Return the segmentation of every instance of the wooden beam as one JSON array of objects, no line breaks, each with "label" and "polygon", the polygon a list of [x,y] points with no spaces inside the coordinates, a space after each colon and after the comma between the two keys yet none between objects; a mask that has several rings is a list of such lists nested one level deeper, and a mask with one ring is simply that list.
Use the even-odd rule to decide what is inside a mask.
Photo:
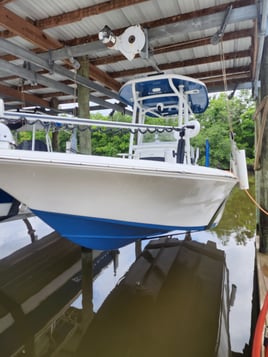
[{"label": "wooden beam", "polygon": [[[229,85],[232,81],[237,80],[245,79],[250,82],[251,82],[251,78],[250,71],[246,72],[238,73],[233,74],[231,73],[226,73],[226,79]],[[219,76],[214,78],[210,78],[202,79],[202,81],[208,85],[208,84],[215,85],[218,83],[222,83],[223,86],[224,84],[224,80],[223,75],[219,75]],[[227,89],[227,90],[230,89],[228,84]]]},{"label": "wooden beam", "polygon": [[4,27],[11,31],[18,36],[22,37],[30,42],[39,46],[43,49],[47,50],[48,49],[53,49],[62,47],[62,45],[59,41],[54,39],[48,35],[43,32],[31,23],[28,21],[15,14],[6,8],[1,6],[0,17],[0,24]]},{"label": "wooden beam", "polygon": [[[235,8],[237,8],[255,4],[254,0],[237,0],[230,3],[227,3],[215,6],[186,13],[180,14],[175,14],[171,16],[141,23],[139,24],[144,28],[151,29],[172,24],[178,23],[184,21],[190,21],[195,20],[199,17],[211,15],[216,14],[214,13],[225,11],[231,4]],[[65,41],[65,45],[72,46],[84,43],[88,43],[93,42],[98,40],[98,34],[94,34],[86,36]],[[117,36],[126,30],[126,26],[122,28],[112,29],[113,33]]]},{"label": "wooden beam", "polygon": [[57,26],[61,26],[75,22],[81,21],[83,18],[101,14],[102,13],[118,9],[129,6],[148,1],[149,0],[111,0],[107,1],[97,4],[65,13],[36,21],[35,24],[38,28],[45,29]]},{"label": "wooden beam", "polygon": [[[245,88],[250,89],[252,88],[247,86],[250,82],[251,84],[250,78],[244,77],[245,78],[241,78],[237,77],[239,78],[228,79],[228,90],[234,90],[235,88],[239,88],[240,85],[242,89],[244,84],[245,86],[246,84]],[[224,90],[224,84],[222,80],[221,81],[209,82],[205,82],[206,85],[209,92],[223,92]]]},{"label": "wooden beam", "polygon": [[[223,74],[221,69],[217,69],[219,70],[216,70],[200,72],[194,74],[194,78],[196,78],[202,80],[202,81],[209,80],[211,79],[212,81],[218,79],[216,78],[221,78],[222,80]],[[240,75],[245,73],[248,75],[251,73],[250,68],[250,66],[241,66],[237,67],[234,67],[226,68],[226,74],[229,76],[233,76]]]},{"label": "wooden beam", "polygon": [[[221,55],[213,55],[215,56],[203,57],[196,59],[188,59],[181,61],[172,62],[163,64],[158,66],[160,70],[164,70],[180,68],[205,64],[216,62],[221,62]],[[111,77],[116,78],[128,77],[133,76],[138,73],[140,74],[145,73],[155,72],[155,69],[151,66],[145,67],[144,65],[143,67],[127,70],[120,71],[109,73]],[[228,53],[224,54],[225,60],[229,60],[238,58],[251,57],[251,50],[245,50],[241,51]]]},{"label": "wooden beam", "polygon": [[89,65],[89,69],[90,77],[94,79],[94,80],[101,81],[101,83],[108,87],[113,89],[116,91],[118,91],[120,89],[121,85],[119,82],[114,79],[109,75],[106,72],[102,71],[95,66],[90,63]]},{"label": "wooden beam", "polygon": [[161,19],[146,22],[142,24],[142,26],[149,29],[152,28],[166,25],[183,21],[186,21],[196,19],[203,16],[213,15],[218,12],[226,11],[229,6],[232,6],[232,9],[250,5],[255,3],[254,0],[237,0],[235,1],[229,2],[222,4],[201,9],[186,13],[180,14],[175,15]]},{"label": "wooden beam", "polygon": [[[257,60],[258,52],[259,41],[258,30],[258,22],[256,21],[254,21],[254,34],[252,42],[252,53],[253,51],[252,58],[252,73],[256,73]],[[259,79],[257,78],[256,78],[257,80]]]},{"label": "wooden beam", "polygon": [[[163,45],[157,47],[151,48],[152,55],[154,55],[187,49],[205,46],[210,45],[211,37],[205,37],[201,38]],[[125,60],[127,59],[121,54],[117,54],[90,59],[91,64],[96,66],[114,63]],[[228,41],[236,39],[244,38],[249,37],[253,38],[254,34],[253,33],[253,29],[249,28],[244,30],[236,31],[229,32],[224,34],[223,41]],[[136,58],[139,58],[139,55],[136,55]]]},{"label": "wooden beam", "polygon": [[0,93],[4,96],[15,98],[23,103],[31,104],[32,105],[36,105],[44,107],[49,107],[49,103],[46,100],[42,99],[37,96],[23,92],[20,91],[11,87],[5,86],[1,84],[0,85]]},{"label": "wooden beam", "polygon": [[0,6],[2,6],[15,0],[0,0]]}]

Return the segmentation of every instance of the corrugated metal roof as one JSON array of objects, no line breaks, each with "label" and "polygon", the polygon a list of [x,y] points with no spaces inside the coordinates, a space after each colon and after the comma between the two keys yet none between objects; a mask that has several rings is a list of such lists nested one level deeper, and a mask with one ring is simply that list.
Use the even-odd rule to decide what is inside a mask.
[{"label": "corrugated metal roof", "polygon": [[[206,82],[210,90],[223,90],[223,79],[220,73],[222,67],[221,58],[221,47],[224,51],[225,66],[230,89],[240,86],[246,87],[258,82],[254,72],[257,67],[256,60],[258,56],[258,35],[255,24],[261,21],[262,13],[259,12],[265,0],[260,1],[260,7],[255,6],[255,0],[238,0],[234,1],[220,0],[150,0],[144,1],[120,0],[114,1],[96,0],[92,1],[84,0],[38,0],[11,0],[0,6],[0,14],[7,10],[12,21],[7,21],[7,16],[0,16],[0,38],[35,54],[42,52],[44,57],[51,66],[47,75],[44,68],[36,67],[31,54],[23,56],[18,49],[3,50],[0,42],[0,56],[3,61],[0,72],[2,86],[1,90],[3,98],[10,97],[10,101],[17,102],[3,86],[16,89],[17,83],[23,82],[26,93],[36,94],[37,101],[41,93],[42,99],[47,100],[49,107],[49,99],[55,94],[61,103],[71,96],[67,93],[59,94],[59,82],[69,86],[73,83],[69,76],[57,74],[53,68],[54,55],[56,59],[55,63],[63,65],[70,69],[70,58],[86,53],[92,63],[90,80],[96,81],[106,88],[110,88],[110,93],[105,92],[105,96],[115,97],[119,85],[132,77],[150,74],[158,70],[179,73],[198,77]],[[148,32],[149,58],[145,59],[138,56],[130,62],[117,50],[109,49],[98,40],[98,33],[107,24],[117,36],[128,27],[140,23]],[[41,88],[33,85],[32,77],[36,71],[51,80],[51,87]],[[212,45],[209,39],[223,27],[224,20],[230,6],[232,7],[222,34],[222,45]],[[16,64],[16,69],[22,68],[27,69],[27,73],[21,69],[21,79],[16,74],[12,75],[8,63]],[[83,53],[80,47],[72,47],[78,45],[87,46]],[[102,89],[94,94],[101,97]],[[58,53],[60,48],[66,48],[65,52]]]}]

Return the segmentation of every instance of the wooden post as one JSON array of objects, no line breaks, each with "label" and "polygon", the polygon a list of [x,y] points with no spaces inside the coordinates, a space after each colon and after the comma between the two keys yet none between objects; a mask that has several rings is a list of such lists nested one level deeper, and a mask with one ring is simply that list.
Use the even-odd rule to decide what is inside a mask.
[{"label": "wooden post", "polygon": [[[59,152],[59,146],[58,135],[59,133],[57,129],[55,129],[52,134],[52,147],[53,151]],[[56,97],[52,97],[50,101],[50,107],[53,109],[58,109],[59,103],[58,99]]]},{"label": "wooden post", "polygon": [[[78,100],[78,116],[81,118],[89,118],[90,114],[90,109],[89,105],[90,97],[90,93],[89,88],[78,84],[77,90]],[[87,129],[86,125],[85,127],[79,127],[83,130],[78,132],[79,138],[79,149],[80,153],[87,154],[91,154],[91,132]],[[80,67],[78,71],[78,74],[88,79],[89,77],[89,60],[87,56],[83,56],[78,58],[79,64],[80,62]]]},{"label": "wooden post", "polygon": [[[260,206],[266,210],[268,210],[268,121],[266,117],[261,119],[266,121],[262,143],[262,147],[260,157],[260,169],[256,173],[256,177],[257,197],[259,198],[259,202]],[[258,220],[257,223],[257,227],[260,239],[260,252],[264,253],[268,253],[268,216],[260,210],[257,215]],[[268,37],[266,37],[264,45],[262,61],[261,66],[260,76],[261,84],[261,99],[268,95]]]}]

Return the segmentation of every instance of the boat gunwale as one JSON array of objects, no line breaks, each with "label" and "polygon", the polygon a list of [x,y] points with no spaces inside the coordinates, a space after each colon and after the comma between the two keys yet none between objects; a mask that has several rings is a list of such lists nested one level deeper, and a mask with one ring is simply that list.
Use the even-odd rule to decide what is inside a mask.
[{"label": "boat gunwale", "polygon": [[237,181],[237,177],[232,172],[210,167],[173,163],[161,162],[150,160],[141,160],[103,156],[75,154],[48,152],[42,152],[23,150],[0,150],[0,161],[21,164],[26,163],[44,165],[62,165],[60,166],[83,168],[87,167],[88,169],[97,170],[120,172],[128,170],[127,174],[141,174],[146,175],[155,174],[177,178],[185,174],[185,178],[200,179],[208,179],[230,181]]}]

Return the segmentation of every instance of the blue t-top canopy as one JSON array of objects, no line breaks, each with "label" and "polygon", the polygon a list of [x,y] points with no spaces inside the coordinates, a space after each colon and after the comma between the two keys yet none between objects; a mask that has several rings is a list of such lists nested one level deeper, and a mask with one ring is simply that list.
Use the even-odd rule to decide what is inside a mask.
[{"label": "blue t-top canopy", "polygon": [[[154,113],[160,112],[157,114],[164,116],[177,114],[179,101],[179,91],[181,86],[183,86],[183,92],[188,94],[188,103],[193,113],[201,113],[205,111],[208,105],[208,95],[206,86],[201,82],[192,78],[178,75],[162,74],[159,75],[131,80],[121,87],[119,94],[123,101],[132,107],[136,99],[141,106],[149,110],[155,108]],[[158,104],[161,104],[158,111]]]}]

